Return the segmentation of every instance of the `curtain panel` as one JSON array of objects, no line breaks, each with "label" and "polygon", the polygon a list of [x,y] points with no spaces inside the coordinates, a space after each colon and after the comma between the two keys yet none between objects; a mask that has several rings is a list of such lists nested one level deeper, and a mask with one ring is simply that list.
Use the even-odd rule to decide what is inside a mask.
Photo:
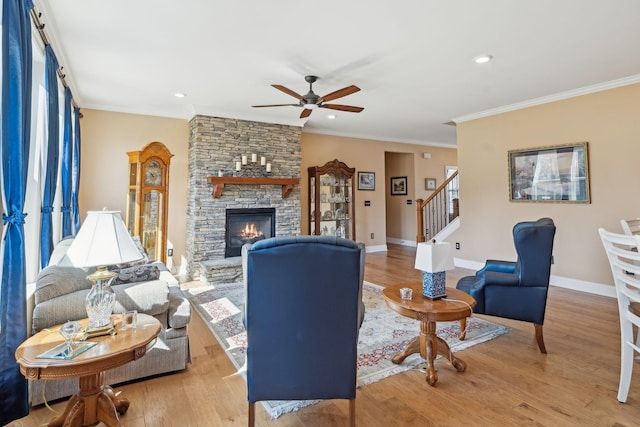
[{"label": "curtain panel", "polygon": [[74,110],[74,132],[73,149],[72,182],[73,187],[72,194],[72,234],[76,236],[80,228],[80,216],[78,200],[79,196],[80,180],[80,156],[81,142],[80,121],[81,115],[80,110],[77,106]]},{"label": "curtain panel", "polygon": [[0,426],[28,415],[27,382],[20,372],[15,359],[15,349],[27,338],[26,299],[26,278],[24,228],[25,217],[24,208],[29,156],[31,117],[32,69],[32,56],[31,25],[29,13],[33,5],[32,0],[2,0],[2,110],[0,138],[3,215],[2,272],[0,287],[0,400],[2,407],[0,414]]},{"label": "curtain panel", "polygon": [[56,191],[58,174],[59,154],[59,105],[57,72],[59,65],[54,52],[50,45],[45,46],[45,89],[47,93],[47,130],[48,132],[46,152],[47,152],[45,174],[45,182],[43,192],[40,245],[41,244],[40,256],[41,268],[47,267],[53,248],[53,230],[52,217],[53,207]]},{"label": "curtain panel", "polygon": [[72,127],[71,108],[72,98],[70,89],[66,86],[64,94],[64,108],[63,131],[62,159],[61,168],[62,205],[61,209],[62,215],[62,238],[72,235],[71,219],[72,187],[72,156],[73,152],[72,141]]}]

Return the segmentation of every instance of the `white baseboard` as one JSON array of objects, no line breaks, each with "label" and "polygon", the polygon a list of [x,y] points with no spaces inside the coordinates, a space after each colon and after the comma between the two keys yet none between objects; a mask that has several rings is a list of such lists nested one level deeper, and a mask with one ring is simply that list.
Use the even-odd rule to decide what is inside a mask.
[{"label": "white baseboard", "polygon": [[414,240],[406,240],[387,237],[387,240],[386,238],[387,243],[396,244],[405,246],[416,247],[417,245],[416,241]]},{"label": "white baseboard", "polygon": [[388,250],[387,247],[387,245],[376,245],[374,246],[365,246],[365,249],[367,253],[374,252],[383,252]]},{"label": "white baseboard", "polygon": [[[589,293],[604,296],[616,298],[616,295],[614,286],[565,277],[555,275],[551,275],[550,280],[550,285]],[[458,258],[454,258],[454,263],[456,267],[478,270],[484,266],[484,262],[479,262]]]}]

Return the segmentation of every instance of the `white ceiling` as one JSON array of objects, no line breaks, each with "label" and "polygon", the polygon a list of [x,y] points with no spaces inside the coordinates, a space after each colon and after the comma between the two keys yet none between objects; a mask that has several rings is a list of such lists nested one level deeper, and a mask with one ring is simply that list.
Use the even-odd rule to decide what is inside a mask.
[{"label": "white ceiling", "polygon": [[[640,81],[640,1],[636,0],[326,0],[319,2],[292,0],[54,0],[35,0],[36,7],[79,107],[189,119],[197,114],[303,126],[303,131],[423,144],[456,145],[455,127],[443,123],[516,104],[618,80],[625,83]],[[311,74],[321,77],[313,89],[319,96],[353,84],[362,91],[331,102],[365,107],[362,113],[337,112],[334,121],[326,117],[332,110],[316,109],[309,119],[299,119],[300,107],[251,108],[256,104],[296,103],[295,99],[269,85],[279,83],[302,95],[309,90],[303,76]],[[477,65],[471,58],[487,52],[495,58],[489,64]],[[174,98],[176,91],[187,93],[187,98]]]}]

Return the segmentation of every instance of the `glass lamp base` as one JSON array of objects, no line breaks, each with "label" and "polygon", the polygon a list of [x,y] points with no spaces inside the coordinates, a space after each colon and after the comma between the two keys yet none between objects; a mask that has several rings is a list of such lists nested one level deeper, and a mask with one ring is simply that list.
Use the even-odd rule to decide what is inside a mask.
[{"label": "glass lamp base", "polygon": [[110,318],[115,302],[115,293],[109,285],[111,281],[115,276],[115,273],[110,272],[104,267],[100,267],[96,272],[87,278],[93,282],[93,285],[86,297],[86,309],[89,320],[89,324],[87,328],[92,329],[102,328],[111,324]]}]

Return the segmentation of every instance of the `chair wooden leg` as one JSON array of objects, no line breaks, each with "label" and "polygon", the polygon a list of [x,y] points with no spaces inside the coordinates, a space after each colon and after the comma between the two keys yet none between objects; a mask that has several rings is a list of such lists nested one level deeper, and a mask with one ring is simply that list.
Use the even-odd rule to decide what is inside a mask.
[{"label": "chair wooden leg", "polygon": [[248,405],[248,427],[254,427],[255,425],[255,402],[249,402]]},{"label": "chair wooden leg", "polygon": [[543,325],[539,324],[535,324],[534,323],[536,340],[540,350],[542,354],[547,354],[546,348],[544,343],[543,334]]},{"label": "chair wooden leg", "polygon": [[349,400],[349,411],[350,423],[350,427],[356,427],[356,413],[355,398],[351,400]]}]

